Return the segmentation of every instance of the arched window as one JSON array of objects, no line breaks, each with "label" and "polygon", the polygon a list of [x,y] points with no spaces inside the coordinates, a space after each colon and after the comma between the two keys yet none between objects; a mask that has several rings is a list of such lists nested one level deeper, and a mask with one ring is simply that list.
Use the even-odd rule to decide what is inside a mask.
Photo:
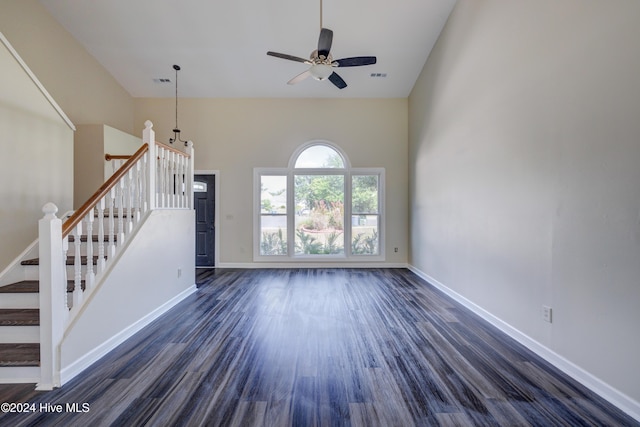
[{"label": "arched window", "polygon": [[314,144],[302,146],[302,151],[298,154],[295,152],[291,159],[295,161],[294,168],[345,168],[345,163],[344,156],[334,147],[330,146],[325,143],[312,143]]},{"label": "arched window", "polygon": [[254,259],[258,261],[297,260],[384,260],[383,235],[383,202],[384,168],[352,168],[346,154],[336,145],[326,141],[313,141],[300,146],[292,155],[287,168],[272,169],[258,168],[254,170],[255,189],[254,236]]}]

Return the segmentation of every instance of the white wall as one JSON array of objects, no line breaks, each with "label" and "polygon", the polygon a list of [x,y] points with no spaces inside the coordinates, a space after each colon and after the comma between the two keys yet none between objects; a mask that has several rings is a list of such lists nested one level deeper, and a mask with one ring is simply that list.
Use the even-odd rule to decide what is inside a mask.
[{"label": "white wall", "polygon": [[[103,149],[104,150],[102,160],[106,154],[119,155],[132,155],[142,146],[142,130],[136,135],[128,134],[112,127],[105,125],[103,129],[104,140]],[[105,180],[113,174],[112,166],[108,162],[104,161],[104,180]]]},{"label": "white wall", "polygon": [[[337,144],[345,151],[354,167],[386,167],[386,263],[405,264],[407,259],[407,208],[408,204],[407,181],[407,134],[407,99],[181,99],[179,113],[182,138],[193,140],[195,151],[195,170],[220,170],[220,214],[218,232],[220,236],[220,263],[230,265],[252,263],[253,191],[253,167],[286,167],[295,149],[305,142],[317,139],[328,140]],[[141,130],[145,120],[149,119],[155,124],[156,140],[166,142],[173,134],[175,100],[170,99],[135,99],[135,121]],[[400,252],[393,252],[393,247],[398,247]]]},{"label": "white wall", "polygon": [[[640,322],[640,43],[640,2],[627,0],[557,0],[508,2],[501,0],[459,0],[409,99],[411,264],[429,276],[576,366],[617,390],[638,411],[640,399],[639,343],[637,329]],[[553,307],[553,324],[542,321],[541,306]]]},{"label": "white wall", "polygon": [[61,214],[72,208],[73,186],[73,131],[10,52],[9,48],[0,41],[0,68],[2,75],[0,90],[0,155],[1,160],[0,175],[0,267],[0,272],[37,237],[37,222],[43,215],[41,206],[50,201],[58,206]]},{"label": "white wall", "polygon": [[98,283],[78,318],[74,319],[61,344],[61,380],[65,382],[169,308],[195,290],[195,218],[193,210],[171,210],[159,209],[152,212],[118,256],[119,258],[102,283]]}]

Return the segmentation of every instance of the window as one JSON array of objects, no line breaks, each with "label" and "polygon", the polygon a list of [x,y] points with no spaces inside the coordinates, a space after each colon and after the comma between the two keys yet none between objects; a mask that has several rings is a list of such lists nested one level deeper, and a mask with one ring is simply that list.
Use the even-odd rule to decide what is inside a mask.
[{"label": "window", "polygon": [[195,181],[193,184],[193,191],[196,192],[207,192],[207,183],[205,182]]},{"label": "window", "polygon": [[384,168],[351,168],[348,158],[337,146],[327,142],[311,142],[301,146],[292,156],[288,168],[271,169],[259,168],[254,170],[255,188],[254,259],[263,261],[323,260],[384,260],[383,234],[383,206]]}]

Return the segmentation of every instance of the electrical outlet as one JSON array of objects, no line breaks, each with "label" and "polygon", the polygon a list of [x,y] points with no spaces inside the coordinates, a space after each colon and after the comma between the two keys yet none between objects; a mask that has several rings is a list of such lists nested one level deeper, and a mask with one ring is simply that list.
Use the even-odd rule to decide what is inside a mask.
[{"label": "electrical outlet", "polygon": [[543,306],[542,309],[543,320],[550,323],[552,322],[552,308],[548,306]]},{"label": "electrical outlet", "polygon": [[179,268],[177,270],[177,277],[180,278],[182,274],[182,270],[183,269]]},{"label": "electrical outlet", "polygon": [[398,247],[395,247],[394,250],[395,253],[399,252],[398,251]]}]

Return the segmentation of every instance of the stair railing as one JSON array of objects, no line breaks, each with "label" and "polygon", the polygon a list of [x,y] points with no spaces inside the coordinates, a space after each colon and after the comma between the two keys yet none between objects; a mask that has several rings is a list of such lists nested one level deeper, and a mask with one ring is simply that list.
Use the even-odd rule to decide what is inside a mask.
[{"label": "stair railing", "polygon": [[[52,203],[47,203],[43,208],[44,216],[39,222],[41,380],[37,387],[40,391],[60,387],[60,346],[65,329],[81,309],[83,302],[108,268],[122,247],[141,224],[144,217],[149,211],[158,208],[193,209],[193,145],[189,140],[185,152],[155,141],[155,133],[151,122],[147,120],[143,134],[143,144],[89,199],[64,222],[56,217],[57,207]],[[66,265],[73,265],[73,279],[68,281]],[[67,255],[70,241],[73,245],[73,255]],[[94,241],[98,248],[94,252]],[[68,288],[72,290],[68,298]]]},{"label": "stair railing", "polygon": [[120,155],[107,153],[106,155],[105,153],[105,161],[110,162],[111,170],[111,174],[114,174],[127,160],[131,158],[131,155]]}]

